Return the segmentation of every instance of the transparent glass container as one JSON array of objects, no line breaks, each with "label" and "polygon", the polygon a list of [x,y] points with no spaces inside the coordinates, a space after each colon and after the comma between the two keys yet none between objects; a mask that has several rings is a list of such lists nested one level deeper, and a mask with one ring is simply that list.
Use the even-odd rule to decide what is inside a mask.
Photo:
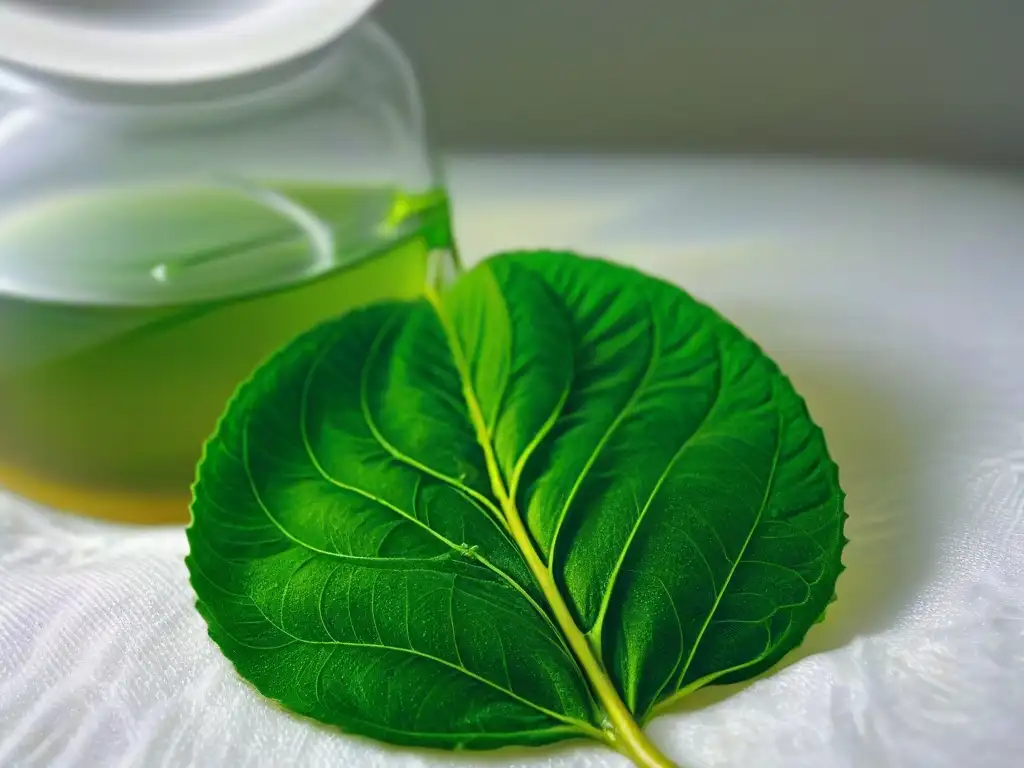
[{"label": "transparent glass container", "polygon": [[263,359],[290,339],[319,322],[371,301],[420,295],[431,270],[454,258],[447,197],[427,146],[420,94],[411,67],[390,38],[371,21],[363,21],[325,45],[259,70],[185,83],[91,80],[0,64],[0,488],[59,509],[137,523],[187,520],[191,481],[201,449],[233,391]]}]

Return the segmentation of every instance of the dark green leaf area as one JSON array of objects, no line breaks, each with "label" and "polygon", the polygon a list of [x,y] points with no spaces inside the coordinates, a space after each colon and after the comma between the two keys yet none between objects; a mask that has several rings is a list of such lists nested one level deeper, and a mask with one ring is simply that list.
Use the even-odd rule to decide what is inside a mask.
[{"label": "dark green leaf area", "polygon": [[630,710],[642,718],[657,704],[708,682],[745,679],[769,667],[799,643],[830,600],[839,571],[843,521],[842,494],[822,436],[787,379],[755,345],[721,317],[674,286],[601,262],[525,252],[508,258],[544,279],[568,309],[575,356],[573,384],[560,418],[532,459],[519,500],[576,610],[580,626],[597,645]]},{"label": "dark green leaf area", "polygon": [[844,538],[843,495],[823,438],[791,384],[755,344],[722,317],[678,288],[628,269],[566,253],[528,252],[495,256],[464,275],[449,290],[419,302],[379,305],[347,315],[300,338],[263,366],[235,397],[206,451],[195,490],[188,565],[211,635],[245,677],[266,695],[305,715],[393,743],[476,748],[543,743],[581,735],[627,745],[621,734],[702,685],[743,680],[768,669],[800,643],[834,596]]},{"label": "dark green leaf area", "polygon": [[[379,434],[377,411],[389,393],[375,384],[373,365],[391,365],[388,351],[414,323],[403,323],[418,312],[434,317],[427,304],[376,306],[311,332],[281,353],[239,392],[206,452],[195,491],[188,563],[201,610],[224,653],[261,692],[300,713],[396,744],[482,748],[514,743],[537,744],[585,734],[594,715],[587,687],[560,635],[536,603],[534,584],[498,520],[465,487],[416,468]],[[438,451],[450,451],[454,437],[438,440]]]},{"label": "dark green leaf area", "polygon": [[468,564],[427,562],[371,567],[334,562],[321,556],[303,556],[293,552],[264,561],[250,598],[221,592],[202,576],[193,577],[212,636],[241,673],[269,697],[302,714],[389,742],[413,745],[480,748],[511,743],[539,744],[582,734],[569,717],[587,720],[586,693],[563,647],[546,626],[524,609],[520,595]]}]

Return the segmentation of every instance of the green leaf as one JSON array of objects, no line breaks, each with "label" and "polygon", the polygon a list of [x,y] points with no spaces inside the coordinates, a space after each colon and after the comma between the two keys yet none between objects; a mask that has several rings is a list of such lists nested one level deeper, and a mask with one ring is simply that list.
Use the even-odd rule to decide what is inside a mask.
[{"label": "green leaf", "polygon": [[508,253],[483,262],[444,293],[413,303],[380,304],[345,316],[307,333],[270,360],[240,389],[207,447],[195,489],[188,567],[211,636],[246,679],[264,694],[301,714],[395,744],[478,749],[586,737],[602,740],[643,766],[672,766],[644,736],[639,725],[687,693],[709,683],[738,681],[764,672],[800,643],[833,598],[844,540],[843,496],[822,435],[788,381],[754,343],[721,317],[677,288],[619,266],[562,253]]}]

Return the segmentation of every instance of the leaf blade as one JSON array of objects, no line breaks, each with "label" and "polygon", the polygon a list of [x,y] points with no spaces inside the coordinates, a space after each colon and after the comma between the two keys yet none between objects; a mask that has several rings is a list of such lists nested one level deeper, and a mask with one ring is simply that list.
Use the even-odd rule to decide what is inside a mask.
[{"label": "leaf blade", "polygon": [[[784,401],[788,419],[802,429],[811,423],[804,405],[772,362],[750,341],[711,310],[675,288],[625,269],[583,260],[559,264],[548,254],[513,254],[512,259],[541,275],[559,271],[549,281],[568,302],[586,286],[599,285],[598,273],[614,269],[616,280],[643,293],[651,316],[652,375],[643,378],[618,415],[603,450],[616,456],[612,469],[603,470],[600,456],[595,464],[599,481],[582,489],[581,523],[560,567],[582,624],[600,648],[624,699],[641,719],[662,699],[674,696],[698,681],[709,682],[719,676],[709,668],[718,664],[731,681],[779,661],[778,649],[792,648],[804,638],[802,632],[782,631],[762,658],[750,631],[743,643],[745,652],[711,660],[696,653],[708,639],[712,647],[729,646],[735,633],[712,624],[732,586],[733,573],[751,542],[759,543],[759,512],[771,501],[782,510],[795,508],[818,494],[841,500],[838,481],[822,440],[819,431],[809,451],[819,460],[815,467],[825,473],[802,495],[770,499],[773,447],[782,450],[782,434],[775,423],[778,402]],[[839,571],[843,521],[840,502],[834,509],[827,543],[830,568],[820,576],[824,586],[809,598],[807,612],[825,610]],[[778,577],[757,589],[783,593],[794,586]],[[603,637],[602,625],[611,605],[614,633]],[[746,526],[722,525],[748,508]],[[620,572],[628,572],[620,595],[612,596]],[[688,568],[678,567],[678,553],[691,551]],[[678,605],[687,605],[687,617],[680,632]],[[629,473],[615,478],[614,465],[631,467]],[[615,542],[603,558],[597,554],[609,541]],[[636,538],[644,519],[651,530]],[[680,671],[665,662],[672,658],[680,659]],[[635,545],[642,553],[631,559],[627,552]],[[783,609],[775,630],[793,609]],[[591,366],[598,377],[609,378],[598,366]],[[743,573],[742,587],[748,590],[751,579]],[[667,435],[661,446],[650,435]],[[797,461],[799,452],[793,451],[786,461]],[[590,515],[594,508],[606,511],[603,516]],[[729,477],[731,488],[719,487]],[[697,499],[706,510],[686,500]]]},{"label": "leaf blade", "polygon": [[[333,341],[360,337],[352,328],[327,327],[279,359],[266,378],[254,380],[240,395],[237,420],[227,418],[207,449],[201,473],[218,481],[197,484],[189,561],[193,583],[215,640],[263,692],[300,712],[370,735],[387,732],[389,740],[421,745],[482,748],[507,743],[537,743],[595,732],[588,692],[563,642],[521,584],[485,558],[517,562],[498,526],[466,497],[432,476],[409,477],[415,468],[386,459],[385,482],[367,483],[360,466],[351,467],[353,453],[363,462],[380,454],[368,429],[354,414],[305,410],[305,395],[319,390],[312,362],[325,356]],[[443,707],[428,707],[434,723],[444,722],[433,732],[423,726],[426,710],[411,717],[386,690],[404,681],[410,696],[427,696],[424,681],[448,674],[403,662],[404,678],[385,684],[371,671],[384,669],[366,653],[390,655],[419,649],[410,637],[425,641],[433,637],[432,661],[477,682],[456,696],[446,695]],[[422,594],[430,591],[425,574],[436,571],[458,577],[447,589],[449,631],[442,639],[423,623],[401,637],[401,618],[388,613],[405,600],[409,584],[389,584],[380,574],[416,567],[418,600],[435,619],[444,616],[443,607]],[[315,682],[290,660],[291,668],[306,685],[305,694],[274,676],[275,665],[254,658],[246,648],[253,642],[227,633],[225,621],[258,637],[263,650],[290,659],[329,644],[337,650],[317,668]],[[325,682],[335,680],[349,667],[368,668],[375,698],[345,697]],[[403,540],[404,555],[379,550],[394,533],[378,524],[380,513],[416,523]],[[397,506],[418,494],[434,515],[422,520]],[[260,525],[272,508],[287,511],[285,524]],[[229,508],[250,527],[217,526]],[[353,348],[344,344],[333,355],[350,372]],[[304,442],[299,433],[310,414],[319,415],[310,441]],[[477,548],[470,553],[451,538],[452,532],[466,532]],[[356,386],[352,376],[334,371],[327,378],[334,385]],[[516,646],[493,642],[499,632],[515,634]],[[318,470],[310,458],[332,446]],[[362,480],[358,488],[333,476]],[[224,583],[235,585],[234,599],[224,592]],[[271,410],[258,406],[265,398],[276,404]],[[330,707],[317,703],[317,696],[330,698]],[[392,318],[390,309],[372,320]],[[345,535],[354,524],[360,536]],[[218,585],[205,575],[216,571]],[[466,728],[483,723],[476,734]],[[377,574],[367,587],[367,573]],[[443,687],[456,685],[448,676]],[[307,579],[317,573],[316,586]]]},{"label": "leaf blade", "polygon": [[299,339],[262,368],[236,397],[207,449],[196,488],[189,565],[199,605],[215,639],[244,676],[296,711],[395,743],[468,748],[541,743],[580,735],[607,741],[644,766],[669,766],[636,725],[701,685],[743,679],[769,667],[800,641],[834,596],[844,546],[842,493],[822,436],[790,383],[754,343],[710,309],[677,288],[614,265],[565,254],[532,252],[492,257],[431,301],[381,305],[345,316]]}]

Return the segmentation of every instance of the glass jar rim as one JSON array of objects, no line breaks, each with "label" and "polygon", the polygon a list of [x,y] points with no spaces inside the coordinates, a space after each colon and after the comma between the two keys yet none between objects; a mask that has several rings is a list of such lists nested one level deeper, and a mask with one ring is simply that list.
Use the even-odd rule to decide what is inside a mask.
[{"label": "glass jar rim", "polygon": [[174,129],[188,122],[206,123],[226,117],[231,120],[269,108],[277,110],[309,100],[334,88],[346,77],[351,64],[365,59],[367,50],[386,56],[389,66],[397,70],[417,105],[419,125],[423,119],[417,80],[411,63],[398,43],[370,17],[363,17],[350,29],[315,48],[272,66],[227,77],[197,81],[156,83],[97,81],[40,72],[17,66],[0,67],[0,127],[8,114],[26,110],[33,114],[63,115],[81,126],[98,125],[104,129],[149,126]]},{"label": "glass jar rim", "polygon": [[44,9],[32,9],[20,4],[0,3],[0,64],[42,75],[112,85],[184,85],[236,78],[307,55],[343,35],[362,18],[378,0],[266,0],[258,8],[225,19],[188,26],[153,29],[92,25],[55,16]]}]

